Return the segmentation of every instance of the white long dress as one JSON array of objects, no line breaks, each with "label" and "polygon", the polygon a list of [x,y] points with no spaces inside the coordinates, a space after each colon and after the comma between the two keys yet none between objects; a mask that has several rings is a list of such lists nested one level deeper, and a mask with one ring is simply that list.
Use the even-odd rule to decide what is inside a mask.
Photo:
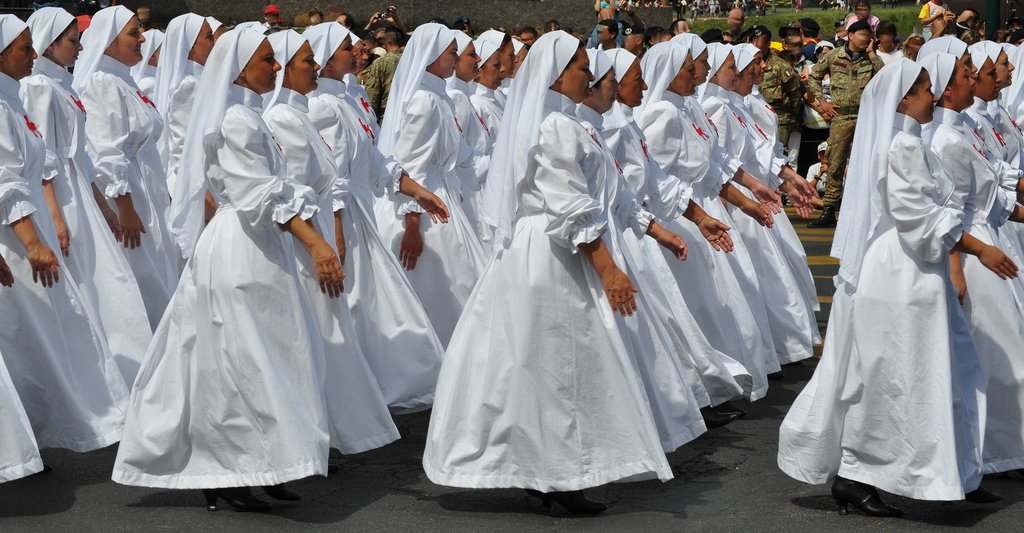
[{"label": "white long dress", "polygon": [[[728,256],[739,278],[744,284],[746,295],[762,325],[767,324],[779,364],[787,364],[811,357],[816,338],[817,326],[813,311],[801,289],[802,285],[797,279],[786,257],[784,240],[779,232],[763,226],[731,205],[729,209],[733,216],[733,227],[743,243]],[[704,94],[702,105],[718,132],[719,147],[739,159],[741,168],[759,179],[763,179],[769,170],[762,175],[754,136],[761,136],[761,143],[768,143],[767,139],[743,108],[743,98],[710,82]],[[738,183],[733,183],[734,187],[750,198],[755,198],[750,191]],[[788,218],[782,212],[772,219]],[[757,314],[758,303],[763,308],[762,313]]]},{"label": "white long dress", "polygon": [[[763,175],[760,179],[774,188],[781,185],[779,174],[784,165],[792,164],[785,155],[783,145],[778,139],[778,118],[774,108],[767,103],[755,86],[754,92],[744,98],[745,107],[759,134],[754,136],[758,158]],[[813,276],[810,270],[805,249],[788,216],[774,216],[774,224],[770,231],[777,236],[781,252],[805,302],[807,314],[809,318],[812,344],[821,344],[821,338],[815,315],[820,308]]]},{"label": "white long dress", "polygon": [[22,80],[20,95],[46,146],[46,161],[44,165],[44,179],[53,180],[55,192],[70,236],[70,254],[61,260],[72,274],[79,290],[105,337],[126,384],[132,385],[152,336],[152,331],[138,283],[127,260],[109,228],[94,198],[92,187],[95,171],[85,147],[85,130],[86,114],[71,86],[71,76],[65,69],[46,58],[37,58],[33,75]]},{"label": "white long dress", "polygon": [[320,78],[318,91],[309,98],[309,117],[330,148],[341,178],[348,180],[349,190],[342,216],[346,245],[346,255],[343,267],[346,274],[345,287],[359,342],[389,407],[399,410],[417,410],[431,405],[444,350],[419,299],[399,263],[378,232],[373,207],[374,197],[396,193],[403,171],[393,160],[384,157],[375,145],[372,132],[364,128],[342,83],[328,78]]},{"label": "white long dress", "polygon": [[422,464],[430,480],[443,485],[475,488],[522,487],[548,492],[584,489],[619,480],[657,477],[664,481],[672,478],[642,386],[627,352],[599,277],[577,246],[598,239],[607,228],[607,215],[596,197],[600,185],[582,171],[582,162],[597,151],[587,131],[573,118],[575,104],[563,95],[548,91],[539,145],[531,151],[525,179],[519,189],[519,215],[509,247],[496,252],[481,278],[454,333],[441,371]]},{"label": "white long dress", "polygon": [[[987,412],[983,455],[985,473],[992,473],[1024,468],[1024,362],[1019,358],[1024,343],[1024,284],[1019,279],[1003,280],[983,266],[976,257],[963,255],[962,262],[968,290],[963,308],[987,382],[986,392]],[[940,161],[945,171],[953,178],[960,195],[965,196],[965,226],[971,235],[986,243],[1000,248],[1018,265],[1024,264],[1017,248],[1006,245],[1005,224],[1014,207],[1013,199],[1006,196],[1000,186],[1000,176],[990,160],[997,155],[984,149],[965,122],[962,114],[938,108],[933,119],[929,148]]]},{"label": "white long dress", "polygon": [[[643,299],[653,310],[653,314],[661,320],[667,332],[672,336],[676,351],[686,372],[688,383],[701,406],[717,405],[742,395],[743,390],[734,376],[749,380],[749,375],[741,364],[712,346],[684,301],[679,287],[658,244],[652,239],[637,238],[629,232],[623,232],[623,241],[633,257],[631,272],[655,290],[644,291]],[[632,111],[616,101],[612,116],[623,118],[609,127],[608,113],[601,134],[607,147],[622,169],[624,183],[648,211],[661,221],[675,221],[679,224],[688,224],[679,219],[690,203],[692,191],[685,182],[667,174],[650,158],[644,134],[632,119]]]},{"label": "white long dress", "polygon": [[859,281],[855,289],[844,283],[837,288],[821,361],[812,377],[791,408],[780,428],[778,464],[792,478],[812,484],[824,484],[835,474],[896,494],[922,500],[961,500],[966,493],[977,488],[981,480],[981,428],[978,420],[984,420],[984,381],[968,328],[949,278],[949,252],[962,235],[964,214],[955,197],[953,182],[920,138],[920,125],[909,117],[897,115],[895,135],[890,149],[888,174],[880,179],[883,203],[879,208],[881,217],[863,258]]},{"label": "white long dress", "polygon": [[60,281],[50,288],[34,282],[25,247],[14,233],[11,224],[29,215],[41,240],[62,259],[51,217],[45,209],[39,211],[35,206],[44,206],[42,182],[46,151],[44,143],[19,99],[19,82],[0,72],[0,254],[7,260],[15,279],[14,287],[0,289],[0,341],[6,364],[41,448],[63,448],[78,452],[85,452],[109,446],[120,439],[129,391],[99,328],[94,325],[75,281],[68,268],[62,263],[59,271]]},{"label": "white long dress", "polygon": [[[476,153],[487,156],[493,147],[497,132],[488,129],[479,112],[470,99],[471,89],[468,83],[455,76],[447,80],[447,94],[453,106],[457,126],[464,140]],[[463,209],[466,213],[482,242],[485,236],[490,234],[483,228],[487,225],[482,222],[479,212],[480,206],[480,196],[484,181],[470,174],[470,180],[464,183],[462,203]]]},{"label": "white long dress", "polygon": [[[0,354],[0,426],[3,430],[0,434],[0,483],[21,478],[43,470],[43,465],[29,420],[3,360],[2,354]],[[6,289],[0,287],[0,292]]]},{"label": "white long dress", "polygon": [[[309,253],[302,249],[296,249],[299,276],[312,304],[323,336],[325,400],[332,436],[332,445],[345,453],[358,453],[382,446],[400,438],[384,398],[359,343],[345,294],[334,300],[322,293]],[[315,191],[319,210],[311,221],[330,246],[335,249],[335,211],[346,207],[342,199],[348,195],[348,180],[339,180],[332,153],[308,117],[308,101],[306,96],[282,87],[278,102],[264,113],[264,121],[284,152],[287,178]]]},{"label": "white long dress", "polygon": [[164,124],[156,110],[135,84],[124,64],[105,55],[100,60],[97,70],[86,81],[81,98],[88,115],[86,125],[87,147],[95,167],[97,184],[105,196],[111,199],[130,193],[135,208],[147,232],[141,235],[141,246],[134,249],[123,249],[142,292],[151,326],[155,329],[177,284],[178,270],[178,251],[167,229],[166,212],[169,206],[169,198],[165,175],[156,144]]},{"label": "white long dress", "polygon": [[[474,227],[462,207],[465,182],[483,180],[489,159],[477,155],[464,141],[456,123],[452,106],[445,92],[445,80],[425,72],[421,86],[409,103],[392,152],[395,159],[413,179],[442,199],[449,208],[451,218],[447,224],[434,224],[427,215],[421,217],[420,228],[425,248],[413,271],[407,271],[407,276],[421,301],[429,303],[426,311],[441,342],[446,345],[467,301],[486,262],[486,257]],[[397,257],[404,232],[404,214],[424,211],[411,200],[402,200],[400,204],[384,197],[376,202],[376,216],[381,235]]]},{"label": "white long dress", "polygon": [[[771,338],[761,326],[728,257],[738,250],[726,254],[714,250],[694,225],[674,219],[665,221],[667,228],[683,236],[688,244],[688,259],[681,262],[668,255],[666,259],[686,304],[712,346],[740,362],[746,370],[749,380],[734,373],[749,400],[761,399],[768,390],[767,374],[777,369]],[[717,133],[694,96],[685,97],[666,90],[663,101],[652,103],[637,122],[647,139],[650,155],[666,173],[688,183],[692,191],[692,199],[710,215],[731,227],[735,227],[732,217],[722,204],[719,193],[723,185],[738,167],[738,161],[718,151]]]},{"label": "white long dress", "polygon": [[635,272],[634,265],[644,264],[644,259],[633,256],[636,246],[630,247],[625,241],[643,238],[654,217],[641,208],[631,190],[626,187],[617,162],[602,142],[601,131],[603,117],[590,107],[578,105],[575,116],[590,136],[596,153],[581,160],[580,166],[584,174],[590,176],[598,200],[607,216],[608,226],[602,237],[615,261],[643,295],[636,302],[637,312],[631,317],[616,316],[616,323],[629,354],[642,380],[664,451],[671,452],[707,431],[698,408],[711,402],[705,398],[697,399],[688,378],[693,378],[684,365],[679,351],[686,347],[675,344],[676,339],[668,332],[662,316],[646,300],[646,295],[663,290],[660,286]]},{"label": "white long dress", "polygon": [[[482,153],[488,156],[492,154],[498,131],[504,115],[504,95],[477,83],[470,84],[473,91],[470,97],[470,101],[478,112],[485,127],[490,133],[485,149]],[[478,219],[477,231],[485,250],[490,250],[493,237],[493,229],[488,224]],[[477,196],[478,206],[482,201],[482,190]]]},{"label": "white long dress", "polygon": [[287,179],[284,158],[261,117],[262,96],[236,85],[231,85],[228,108],[218,135],[210,148],[206,179],[219,208],[200,236],[166,314],[157,329],[132,393],[124,439],[119,448],[112,479],[121,484],[169,488],[208,488],[273,485],[313,475],[325,475],[331,435],[323,396],[323,339],[314,310],[298,277],[293,238],[278,226],[296,216],[309,220],[317,211],[314,191]]}]

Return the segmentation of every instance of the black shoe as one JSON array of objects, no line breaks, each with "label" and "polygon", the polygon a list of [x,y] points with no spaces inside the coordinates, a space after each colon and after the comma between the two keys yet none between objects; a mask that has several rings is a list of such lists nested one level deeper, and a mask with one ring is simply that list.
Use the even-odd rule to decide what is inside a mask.
[{"label": "black shoe", "polygon": [[206,500],[208,511],[218,511],[217,503],[218,499],[222,499],[230,506],[236,510],[242,512],[262,512],[267,511],[271,508],[268,503],[256,498],[248,487],[242,487],[238,488],[212,489],[203,489],[203,493]]},{"label": "black shoe", "polygon": [[897,517],[902,515],[903,511],[895,507],[884,504],[874,487],[837,476],[831,490],[833,496],[840,508],[838,512],[842,515],[847,514],[849,505],[853,505],[865,515],[875,517]]},{"label": "black shoe", "polygon": [[559,503],[567,512],[575,514],[599,514],[607,509],[607,505],[588,499],[581,491],[559,492],[545,493],[532,489],[526,489],[527,494],[536,498],[540,499],[544,507],[550,510],[553,502]]},{"label": "black shoe", "polygon": [[700,409],[705,425],[709,429],[718,428],[726,425],[739,418],[741,415],[734,413],[727,413],[719,411],[716,408],[708,406]]},{"label": "black shoe", "polygon": [[834,228],[837,224],[837,220],[834,207],[825,207],[820,217],[806,224],[807,228]]},{"label": "black shoe", "polygon": [[338,473],[342,470],[341,469],[340,465],[331,463],[329,463],[327,469],[327,473],[330,474],[334,474]]},{"label": "black shoe", "polygon": [[994,503],[999,501],[1003,498],[1001,496],[980,486],[977,489],[965,495],[965,500],[972,503],[985,504]]},{"label": "black shoe", "polygon": [[778,371],[770,374],[767,374],[767,379],[770,381],[780,381],[785,379],[785,375],[782,371]]},{"label": "black shoe", "polygon": [[730,415],[734,415],[738,418],[745,416],[746,412],[727,401],[713,407],[711,408],[720,413]]},{"label": "black shoe", "polygon": [[297,501],[301,500],[301,495],[284,486],[282,483],[274,486],[267,486],[263,487],[264,492],[269,496],[275,499],[285,501]]}]

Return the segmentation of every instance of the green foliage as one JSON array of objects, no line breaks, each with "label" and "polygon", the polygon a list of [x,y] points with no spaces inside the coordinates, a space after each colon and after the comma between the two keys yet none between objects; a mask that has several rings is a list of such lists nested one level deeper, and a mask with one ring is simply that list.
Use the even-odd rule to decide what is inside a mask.
[{"label": "green foliage", "polygon": [[[777,13],[772,13],[770,7],[767,15],[763,17],[750,16],[746,18],[745,28],[755,24],[764,25],[772,31],[773,39],[778,40],[778,28],[800,18],[814,18],[821,26],[820,38],[829,39],[833,37],[834,23],[846,16],[849,12],[832,10],[824,11],[814,6],[805,8],[801,13],[796,13],[792,9],[780,7]],[[872,14],[883,20],[890,20],[896,25],[900,36],[904,37],[915,31],[919,31],[917,16],[920,10],[920,6],[906,6],[908,7],[888,8],[873,7]],[[703,18],[692,20],[692,28],[695,33],[700,33],[708,29],[717,28],[724,31],[728,29],[725,17],[721,18]]]}]

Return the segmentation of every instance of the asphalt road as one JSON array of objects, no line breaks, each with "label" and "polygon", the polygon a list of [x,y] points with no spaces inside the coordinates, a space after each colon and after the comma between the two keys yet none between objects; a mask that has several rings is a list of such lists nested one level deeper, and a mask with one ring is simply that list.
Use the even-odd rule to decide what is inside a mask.
[{"label": "asphalt road", "polygon": [[[597,517],[572,517],[559,508],[549,512],[519,490],[467,490],[436,486],[425,479],[420,463],[429,413],[410,415],[396,419],[403,438],[390,446],[364,454],[334,458],[342,471],[327,478],[313,478],[289,484],[305,497],[301,503],[276,505],[268,514],[245,514],[226,510],[206,512],[199,491],[148,490],[117,485],[108,479],[116,448],[84,454],[45,450],[44,459],[55,471],[0,485],[0,531],[129,531],[142,530],[243,531],[324,530],[347,531],[762,531],[955,530],[974,527],[988,531],[1020,531],[1024,515],[1024,477],[989,477],[985,486],[1005,496],[1001,503],[986,506],[963,503],[918,502],[891,496],[887,498],[907,511],[903,519],[872,519],[856,514],[839,516],[826,486],[808,486],[790,479],[778,470],[775,462],[778,426],[793,400],[813,371],[814,361],[784,368],[785,379],[773,382],[768,397],[753,404],[740,403],[749,416],[726,427],[710,431],[669,456],[676,478],[666,483],[654,481],[610,485],[588,491],[589,496],[610,503],[610,510]],[[807,230],[798,225],[824,305],[818,321],[825,327],[835,263],[827,257],[831,231]]]}]

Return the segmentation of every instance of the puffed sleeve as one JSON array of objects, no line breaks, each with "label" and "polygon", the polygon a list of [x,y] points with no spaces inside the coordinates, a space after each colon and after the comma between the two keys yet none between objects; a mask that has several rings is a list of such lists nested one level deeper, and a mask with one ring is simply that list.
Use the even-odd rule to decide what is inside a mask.
[{"label": "puffed sleeve", "polygon": [[719,159],[712,156],[715,148],[699,134],[703,131],[691,121],[686,121],[674,106],[656,104],[646,113],[643,130],[646,137],[650,156],[665,173],[694,187],[699,183],[706,183],[717,191],[731,174],[727,174],[721,169]]},{"label": "puffed sleeve", "polygon": [[87,145],[96,171],[95,181],[103,194],[109,198],[116,198],[132,192],[125,175],[130,171],[131,157],[126,151],[126,145],[130,130],[126,96],[118,88],[119,82],[105,73],[97,73],[89,77],[81,95],[81,100],[88,113],[86,124]]},{"label": "puffed sleeve", "polygon": [[641,238],[645,235],[654,219],[653,215],[641,206],[633,192],[627,188],[623,187],[620,191],[616,200],[616,211],[622,211],[624,215],[626,226],[632,230],[637,238]]},{"label": "puffed sleeve", "polygon": [[903,134],[895,137],[889,152],[889,167],[886,182],[886,194],[890,214],[895,222],[899,237],[904,246],[924,261],[936,263],[946,260],[953,247],[960,239],[963,232],[963,212],[955,205],[946,205],[951,195],[943,192],[940,184],[950,179],[939,175],[944,169],[929,163],[927,149],[919,139]]},{"label": "puffed sleeve", "polygon": [[212,149],[209,177],[214,190],[253,226],[267,225],[273,223],[283,224],[296,215],[306,221],[317,213],[317,197],[312,189],[286,177],[282,157],[270,132],[258,115],[241,105],[236,105],[227,111],[216,142]]},{"label": "puffed sleeve", "polygon": [[749,165],[752,161],[756,163],[756,158],[752,158],[749,148],[751,143],[740,136],[748,133],[740,125],[728,106],[716,99],[708,99],[715,102],[713,105],[705,107],[708,113],[708,118],[718,130],[718,154],[720,158],[724,176],[723,183],[733,177],[737,170],[745,164]]},{"label": "puffed sleeve", "polygon": [[25,127],[18,116],[14,115],[8,106],[4,105],[0,107],[0,140],[0,223],[9,225],[31,214],[36,210],[30,200],[31,191],[28,179],[38,179],[38,177],[25,176],[26,169],[24,156],[23,133],[18,129]]},{"label": "puffed sleeve", "polygon": [[181,85],[171,93],[166,122],[167,136],[166,154],[168,163],[167,168],[168,175],[176,173],[183,153],[185,137],[190,123],[198,79],[193,76],[187,76]]},{"label": "puffed sleeve", "polygon": [[439,120],[441,111],[434,99],[420,91],[410,100],[405,114],[401,121],[400,133],[392,151],[396,159],[413,179],[429,190],[435,191],[441,184],[435,180],[439,177],[430,175],[430,167],[437,164],[440,138],[438,132],[442,125]]},{"label": "puffed sleeve", "polygon": [[535,169],[533,181],[541,197],[550,220],[545,233],[557,243],[575,252],[580,244],[594,242],[607,228],[607,215],[600,203],[592,194],[580,163],[584,155],[581,142],[587,135],[580,125],[565,117],[552,114],[541,125],[538,145],[530,150],[531,166]]},{"label": "puffed sleeve", "polygon": [[651,158],[648,167],[648,180],[646,186],[646,201],[644,205],[651,211],[653,215],[663,220],[672,220],[682,215],[686,210],[692,200],[693,192],[691,187],[685,182],[664,172],[658,164]]},{"label": "puffed sleeve", "polygon": [[42,137],[46,147],[46,153],[43,174],[43,181],[51,181],[65,173],[58,156],[64,156],[64,149],[58,146],[59,130],[62,126],[59,122],[54,106],[56,97],[54,89],[50,82],[41,76],[31,76],[23,81],[20,92],[22,101],[29,116],[36,125],[37,130]]},{"label": "puffed sleeve", "polygon": [[[337,198],[332,191],[319,191],[315,189],[323,182],[317,179],[311,173],[319,170],[316,161],[316,154],[315,149],[311,144],[308,131],[294,109],[286,105],[279,105],[264,113],[264,120],[272,135],[282,149],[286,165],[286,175],[288,179],[312,188],[319,194],[329,193],[332,197],[332,204],[336,201],[343,201],[340,192]],[[348,193],[348,183],[347,178],[341,188],[344,195]],[[339,180],[335,179],[335,186]],[[343,205],[334,210],[343,208]]]}]

